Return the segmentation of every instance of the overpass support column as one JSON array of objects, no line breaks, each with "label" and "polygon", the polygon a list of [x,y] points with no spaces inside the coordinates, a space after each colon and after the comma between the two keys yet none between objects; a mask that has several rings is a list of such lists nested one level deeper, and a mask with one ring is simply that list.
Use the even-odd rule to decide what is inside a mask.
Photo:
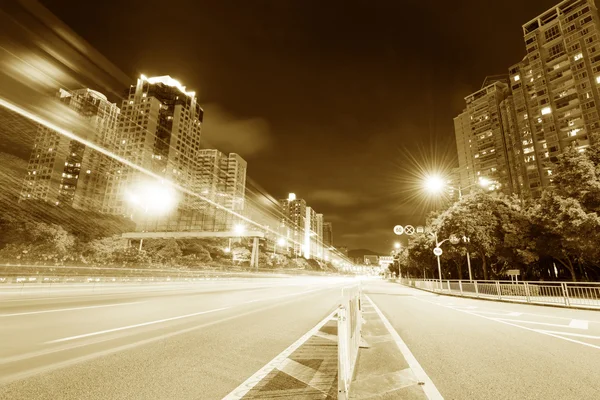
[{"label": "overpass support column", "polygon": [[259,251],[259,238],[255,237],[254,239],[253,237],[253,243],[251,257],[251,265],[250,263],[251,268],[255,268],[258,269]]}]

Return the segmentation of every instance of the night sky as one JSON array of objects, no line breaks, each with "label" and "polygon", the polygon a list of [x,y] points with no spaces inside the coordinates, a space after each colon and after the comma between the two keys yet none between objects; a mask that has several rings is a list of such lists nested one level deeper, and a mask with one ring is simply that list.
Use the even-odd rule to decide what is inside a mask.
[{"label": "night sky", "polygon": [[394,224],[422,223],[425,207],[410,195],[410,172],[417,162],[452,164],[456,156],[452,118],[464,108],[464,96],[479,89],[486,76],[506,73],[509,66],[521,60],[525,53],[521,25],[555,5],[558,0],[449,1],[417,0],[315,0],[117,1],[45,0],[41,2],[133,79],[143,73],[150,76],[167,74],[181,81],[190,91],[195,89],[205,110],[204,138],[207,145],[242,155],[249,163],[248,175],[278,199],[293,191],[334,223],[334,244],[388,253],[396,236],[391,232]]}]

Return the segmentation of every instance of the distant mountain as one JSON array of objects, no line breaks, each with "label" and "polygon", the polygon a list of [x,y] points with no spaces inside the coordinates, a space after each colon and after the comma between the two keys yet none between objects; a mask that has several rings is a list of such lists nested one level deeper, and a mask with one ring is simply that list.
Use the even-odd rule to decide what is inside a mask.
[{"label": "distant mountain", "polygon": [[362,258],[366,255],[373,255],[380,256],[384,255],[371,250],[365,249],[354,249],[348,251],[348,256],[351,258]]}]

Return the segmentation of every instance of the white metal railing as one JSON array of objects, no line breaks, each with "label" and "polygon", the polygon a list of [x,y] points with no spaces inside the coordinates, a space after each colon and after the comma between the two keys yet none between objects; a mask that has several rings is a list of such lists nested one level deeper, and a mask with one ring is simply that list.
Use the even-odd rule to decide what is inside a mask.
[{"label": "white metal railing", "polygon": [[352,380],[357,359],[361,336],[362,319],[360,294],[362,293],[359,285],[351,287],[343,288],[341,305],[338,310],[338,400],[345,400],[349,398],[350,385]]},{"label": "white metal railing", "polygon": [[595,309],[600,309],[600,282],[591,283],[585,282],[561,282],[527,281],[516,282],[506,281],[475,281],[461,280],[434,280],[412,279],[402,278],[401,283],[405,285],[436,293],[457,295],[466,297],[487,298],[526,303],[551,304],[569,307],[581,307]]}]

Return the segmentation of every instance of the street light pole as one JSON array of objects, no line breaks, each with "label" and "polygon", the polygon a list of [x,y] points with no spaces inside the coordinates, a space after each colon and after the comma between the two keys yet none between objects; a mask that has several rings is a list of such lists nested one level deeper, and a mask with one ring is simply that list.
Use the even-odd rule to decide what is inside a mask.
[{"label": "street light pole", "polygon": [[[442,278],[441,267],[440,256],[438,255],[436,255],[437,259],[438,270],[440,286],[440,292],[442,288]],[[438,241],[437,232],[435,232],[434,235],[436,244],[436,248],[439,248],[440,244]]]},{"label": "street light pole", "polygon": [[470,257],[469,251],[467,249],[467,261],[468,263],[469,279],[471,283],[473,281],[472,277],[472,273]]}]

